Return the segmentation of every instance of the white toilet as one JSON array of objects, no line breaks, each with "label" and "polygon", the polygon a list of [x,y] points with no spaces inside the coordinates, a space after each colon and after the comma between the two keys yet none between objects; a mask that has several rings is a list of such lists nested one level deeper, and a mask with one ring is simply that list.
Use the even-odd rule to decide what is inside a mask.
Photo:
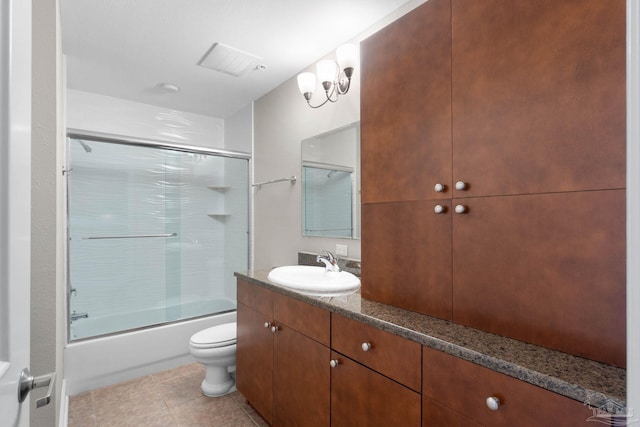
[{"label": "white toilet", "polygon": [[206,375],[201,385],[203,394],[210,397],[222,396],[235,390],[235,381],[231,373],[235,373],[236,347],[237,324],[235,322],[218,325],[196,333],[191,337],[189,345],[190,352],[196,361],[204,365],[206,369]]}]

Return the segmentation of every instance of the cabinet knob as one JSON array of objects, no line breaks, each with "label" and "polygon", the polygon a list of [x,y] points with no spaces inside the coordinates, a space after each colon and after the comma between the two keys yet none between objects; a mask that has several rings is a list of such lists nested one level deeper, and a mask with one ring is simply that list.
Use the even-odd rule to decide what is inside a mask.
[{"label": "cabinet knob", "polygon": [[279,329],[279,327],[274,325],[274,326],[271,327],[271,331],[274,333],[276,333]]},{"label": "cabinet knob", "polygon": [[462,214],[467,212],[467,207],[463,205],[456,205],[455,208],[455,212],[458,214]]},{"label": "cabinet knob", "polygon": [[436,183],[434,187],[435,192],[441,193],[446,191],[446,186],[440,183]]},{"label": "cabinet knob", "polygon": [[486,404],[489,409],[493,411],[497,411],[499,408],[501,403],[499,398],[494,396],[491,396],[486,399]]},{"label": "cabinet knob", "polygon": [[366,352],[370,350],[372,347],[371,343],[365,342],[361,344],[361,346],[362,350]]},{"label": "cabinet knob", "polygon": [[265,322],[264,325],[265,328],[270,328],[272,324],[270,323],[272,322]]},{"label": "cabinet knob", "polygon": [[339,360],[335,359],[332,359],[330,362],[330,367],[332,368],[336,368],[339,364]]},{"label": "cabinet knob", "polygon": [[445,212],[446,208],[443,206],[438,204],[434,206],[434,212],[437,214],[441,214]]},{"label": "cabinet knob", "polygon": [[455,183],[455,186],[456,190],[467,190],[468,188],[468,184],[462,181],[459,181]]}]

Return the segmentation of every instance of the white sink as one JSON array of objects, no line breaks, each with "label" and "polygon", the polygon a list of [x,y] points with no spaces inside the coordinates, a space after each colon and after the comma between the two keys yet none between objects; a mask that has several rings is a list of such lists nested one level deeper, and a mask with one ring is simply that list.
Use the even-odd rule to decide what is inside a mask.
[{"label": "white sink", "polygon": [[360,287],[360,281],[358,277],[346,271],[335,272],[331,271],[327,271],[325,267],[292,265],[274,268],[268,275],[269,280],[279,285],[293,289],[303,294],[317,296],[337,296],[346,295],[357,291]]}]

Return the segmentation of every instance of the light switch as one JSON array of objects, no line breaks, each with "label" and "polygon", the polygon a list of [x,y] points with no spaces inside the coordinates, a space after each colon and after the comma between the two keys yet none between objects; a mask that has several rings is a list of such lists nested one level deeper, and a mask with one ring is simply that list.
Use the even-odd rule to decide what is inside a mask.
[{"label": "light switch", "polygon": [[349,246],[345,245],[336,244],[336,247],[335,252],[337,256],[344,256],[344,257],[348,256],[348,247]]}]

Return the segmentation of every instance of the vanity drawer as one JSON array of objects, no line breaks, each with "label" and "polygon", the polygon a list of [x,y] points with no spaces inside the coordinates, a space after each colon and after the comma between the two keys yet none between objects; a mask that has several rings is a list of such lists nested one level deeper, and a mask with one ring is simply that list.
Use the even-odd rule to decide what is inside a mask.
[{"label": "vanity drawer", "polygon": [[255,285],[249,283],[243,280],[239,279],[237,281],[237,301],[261,313],[266,315],[268,319],[272,319],[273,313],[273,306],[274,294],[271,290]]},{"label": "vanity drawer", "polygon": [[[417,343],[334,313],[332,313],[331,344],[333,349],[358,362],[418,392],[421,388],[421,345]],[[370,347],[365,351],[367,343]]]},{"label": "vanity drawer", "polygon": [[276,325],[280,322],[294,329],[312,339],[328,347],[330,346],[330,326],[331,319],[328,311],[278,293],[274,293],[274,317]]},{"label": "vanity drawer", "polygon": [[[548,425],[567,426],[594,426],[586,420],[593,415],[593,411],[582,403],[467,361],[430,348],[424,347],[423,352],[423,426],[435,425],[430,422],[430,410],[443,416],[447,413],[436,406],[430,407],[431,400],[438,402],[448,409],[450,420],[458,420],[461,414],[482,425],[499,426],[544,426]],[[499,399],[499,405],[496,410],[489,409],[486,399],[491,397]]]}]

